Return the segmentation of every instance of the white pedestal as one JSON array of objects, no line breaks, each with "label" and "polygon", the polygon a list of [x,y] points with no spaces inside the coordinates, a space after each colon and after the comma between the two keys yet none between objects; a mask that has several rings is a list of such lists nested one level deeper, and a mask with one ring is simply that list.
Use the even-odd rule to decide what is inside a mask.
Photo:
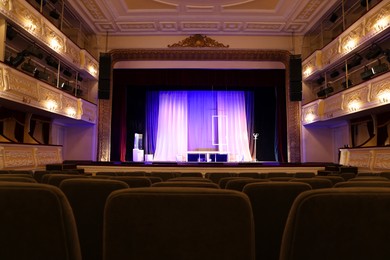
[{"label": "white pedestal", "polygon": [[137,162],[141,162],[144,161],[144,150],[137,149],[133,149],[133,161]]}]

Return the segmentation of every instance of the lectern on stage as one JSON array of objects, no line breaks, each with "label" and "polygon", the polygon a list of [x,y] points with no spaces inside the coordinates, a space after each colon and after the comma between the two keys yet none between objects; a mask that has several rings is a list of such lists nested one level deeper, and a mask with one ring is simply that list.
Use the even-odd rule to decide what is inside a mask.
[{"label": "lectern on stage", "polygon": [[133,157],[133,161],[136,162],[140,162],[144,161],[144,150],[142,149],[143,147],[143,135],[141,134],[135,133],[134,142]]}]

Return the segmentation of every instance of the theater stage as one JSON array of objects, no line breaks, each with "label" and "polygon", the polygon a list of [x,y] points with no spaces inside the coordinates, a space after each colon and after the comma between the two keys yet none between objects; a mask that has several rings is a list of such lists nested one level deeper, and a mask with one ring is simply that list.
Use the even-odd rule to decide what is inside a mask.
[{"label": "theater stage", "polygon": [[103,162],[81,161],[65,161],[62,165],[76,165],[77,168],[84,169],[85,172],[91,173],[95,173],[100,171],[131,172],[141,171],[146,172],[176,172],[180,173],[185,172],[200,172],[204,174],[211,172],[230,172],[234,173],[249,172],[265,173],[270,172],[285,172],[289,173],[304,172],[313,172],[317,173],[318,170],[324,170],[325,166],[334,165],[336,164],[323,162],[324,163],[289,163],[267,162],[241,162],[237,163],[233,162],[158,162]]}]

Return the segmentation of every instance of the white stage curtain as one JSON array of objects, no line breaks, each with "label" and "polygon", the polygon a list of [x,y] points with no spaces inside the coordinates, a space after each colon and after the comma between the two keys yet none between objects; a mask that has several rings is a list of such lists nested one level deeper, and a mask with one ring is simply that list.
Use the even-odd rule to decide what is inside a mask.
[{"label": "white stage curtain", "polygon": [[176,161],[177,156],[180,155],[184,156],[187,152],[188,134],[188,116],[187,93],[186,91],[167,91],[165,92],[160,92],[159,107],[158,128],[157,133],[156,148],[154,156],[154,161]]},{"label": "white stage curtain", "polygon": [[182,160],[188,151],[209,150],[213,150],[223,152],[228,152],[230,161],[251,161],[248,137],[245,97],[245,92],[241,91],[167,91],[160,92],[158,125],[156,147],[154,158],[155,161],[171,161]]},{"label": "white stage curtain", "polygon": [[220,145],[219,150],[223,152],[229,152],[229,160],[238,161],[252,161],[249,146],[246,112],[245,99],[245,93],[241,91],[218,91],[217,98],[217,107],[219,116],[218,125],[218,136],[221,143],[226,143],[226,145]]}]

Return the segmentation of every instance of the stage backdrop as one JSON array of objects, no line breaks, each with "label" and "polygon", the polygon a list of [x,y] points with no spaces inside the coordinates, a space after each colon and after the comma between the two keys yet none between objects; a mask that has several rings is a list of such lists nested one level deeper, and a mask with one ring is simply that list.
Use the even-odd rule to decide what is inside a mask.
[{"label": "stage backdrop", "polygon": [[[134,133],[144,133],[143,147],[146,153],[153,153],[157,160],[168,161],[177,160],[176,155],[184,154],[188,151],[199,150],[209,150],[228,151],[246,161],[256,157],[258,161],[286,161],[286,137],[285,74],[284,70],[234,70],[188,69],[116,69],[113,74],[113,107],[111,143],[111,161],[132,161],[132,151],[134,143]],[[260,134],[257,143],[257,155],[253,154],[254,141],[252,135],[254,131]]]}]

